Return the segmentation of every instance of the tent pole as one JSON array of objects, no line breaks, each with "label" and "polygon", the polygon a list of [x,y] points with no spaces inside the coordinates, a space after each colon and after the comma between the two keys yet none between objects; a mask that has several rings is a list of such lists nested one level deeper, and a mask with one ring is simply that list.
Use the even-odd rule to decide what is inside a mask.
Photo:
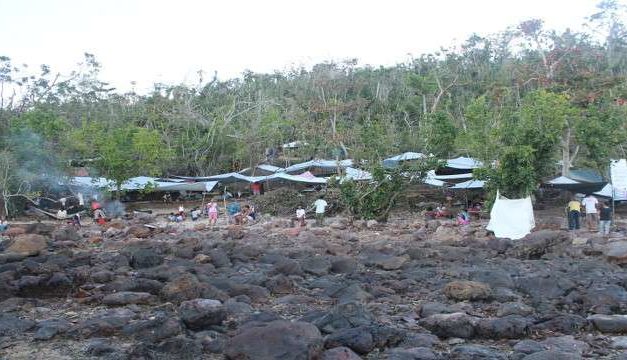
[{"label": "tent pole", "polygon": [[611,217],[610,228],[613,227],[614,223],[615,200],[615,189],[613,185],[612,176],[612,160],[610,160],[609,169],[609,176],[611,189],[612,209],[612,213]]}]

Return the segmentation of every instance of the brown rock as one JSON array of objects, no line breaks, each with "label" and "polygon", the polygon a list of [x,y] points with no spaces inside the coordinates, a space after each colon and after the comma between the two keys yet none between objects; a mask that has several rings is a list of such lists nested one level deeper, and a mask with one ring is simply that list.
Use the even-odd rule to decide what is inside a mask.
[{"label": "brown rock", "polygon": [[27,233],[25,229],[21,227],[12,226],[4,232],[4,236],[5,235],[11,238]]},{"label": "brown rock", "polygon": [[147,227],[139,225],[135,225],[133,226],[132,226],[128,229],[127,234],[137,238],[145,238],[149,237],[152,233],[151,229]]},{"label": "brown rock", "polygon": [[40,235],[34,234],[23,234],[15,237],[15,239],[12,244],[8,247],[7,251],[24,255],[32,256],[33,255],[37,255],[43,250],[47,249],[47,243],[46,238]]},{"label": "brown rock", "polygon": [[447,226],[439,226],[433,234],[433,238],[439,241],[454,241],[461,240],[461,235],[458,231],[458,228]]},{"label": "brown rock", "polygon": [[460,301],[471,300],[471,301],[478,300],[485,300],[490,298],[492,292],[490,286],[484,283],[473,281],[453,281],[446,285],[443,291],[446,296],[452,299]]}]

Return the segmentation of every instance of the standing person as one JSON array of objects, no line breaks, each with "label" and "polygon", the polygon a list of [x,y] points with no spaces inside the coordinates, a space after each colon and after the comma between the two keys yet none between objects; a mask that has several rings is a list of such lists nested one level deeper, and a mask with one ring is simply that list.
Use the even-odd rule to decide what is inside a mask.
[{"label": "standing person", "polygon": [[104,225],[106,222],[106,216],[104,212],[100,206],[94,210],[94,220],[97,224],[102,225]]},{"label": "standing person", "polygon": [[609,206],[608,202],[603,202],[601,205],[599,217],[599,234],[605,236],[609,236],[611,220],[612,220],[612,210]]},{"label": "standing person", "polygon": [[572,200],[568,203],[567,207],[568,219],[569,230],[576,230],[580,229],[580,220],[581,204],[576,198],[572,198]]},{"label": "standing person", "polygon": [[216,202],[215,201],[211,201],[207,206],[209,210],[207,210],[210,223],[213,226],[215,226],[218,218],[218,206]]},{"label": "standing person", "polygon": [[260,195],[261,193],[261,184],[257,182],[254,182],[250,185],[253,195]]},{"label": "standing person", "polygon": [[326,201],[323,198],[323,196],[320,196],[314,203],[315,209],[316,221],[316,225],[319,226],[323,226],[324,221],[324,217],[326,206],[328,205]]},{"label": "standing person", "polygon": [[583,199],[582,204],[585,208],[586,217],[586,221],[587,227],[589,231],[593,231],[598,222],[598,210],[597,208],[599,203],[595,196],[589,194]]},{"label": "standing person", "polygon": [[303,207],[299,205],[296,211],[296,220],[301,228],[305,226],[305,220],[306,212]]}]

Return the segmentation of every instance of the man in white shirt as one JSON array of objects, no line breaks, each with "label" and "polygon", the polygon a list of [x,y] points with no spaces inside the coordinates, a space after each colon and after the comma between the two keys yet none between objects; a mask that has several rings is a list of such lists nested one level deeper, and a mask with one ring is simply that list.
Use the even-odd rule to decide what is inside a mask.
[{"label": "man in white shirt", "polygon": [[589,194],[582,200],[582,204],[585,208],[586,218],[587,227],[589,231],[594,231],[594,228],[598,222],[598,201],[595,197]]},{"label": "man in white shirt", "polygon": [[328,205],[326,201],[323,198],[323,196],[320,196],[314,203],[315,209],[316,221],[316,225],[319,226],[323,226],[324,217],[326,206]]}]

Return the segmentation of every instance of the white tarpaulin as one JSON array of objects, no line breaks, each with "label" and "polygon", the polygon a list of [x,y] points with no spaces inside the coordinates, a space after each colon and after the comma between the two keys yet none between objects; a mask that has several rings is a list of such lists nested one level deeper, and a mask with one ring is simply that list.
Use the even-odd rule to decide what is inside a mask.
[{"label": "white tarpaulin", "polygon": [[611,160],[610,167],[611,181],[613,188],[613,198],[618,201],[627,200],[627,159],[621,159],[619,160]]},{"label": "white tarpaulin", "polygon": [[486,229],[493,232],[497,237],[508,238],[515,240],[520,239],[530,233],[535,226],[535,223],[531,198],[529,197],[522,199],[508,199],[502,196],[497,192],[497,196],[491,211],[489,224]]}]

